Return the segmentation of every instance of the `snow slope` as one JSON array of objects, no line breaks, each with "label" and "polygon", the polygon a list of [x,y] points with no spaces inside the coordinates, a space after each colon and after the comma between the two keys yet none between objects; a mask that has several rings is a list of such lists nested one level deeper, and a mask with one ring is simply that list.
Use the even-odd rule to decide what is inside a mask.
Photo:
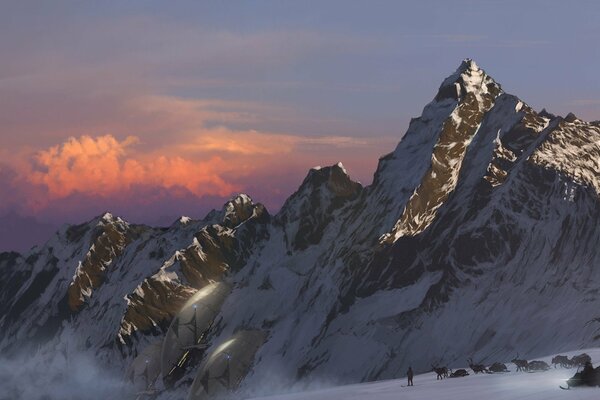
[{"label": "snow slope", "polygon": [[[575,388],[568,391],[561,390],[558,385],[566,387],[565,381],[576,373],[576,368],[566,369],[558,367],[545,372],[537,372],[533,373],[517,372],[514,364],[507,364],[511,372],[492,374],[474,374],[470,369],[468,377],[437,380],[434,372],[416,375],[413,381],[415,386],[407,388],[405,379],[398,379],[328,388],[324,389],[263,397],[252,397],[252,400],[395,400],[399,399],[416,400],[442,399],[449,400],[512,400],[517,399],[540,400],[563,400],[567,399],[588,400],[597,399],[600,395],[600,388]],[[591,349],[584,351],[596,360],[600,360],[600,349]],[[581,351],[562,353],[571,357]],[[540,358],[550,364],[552,356]]]}]

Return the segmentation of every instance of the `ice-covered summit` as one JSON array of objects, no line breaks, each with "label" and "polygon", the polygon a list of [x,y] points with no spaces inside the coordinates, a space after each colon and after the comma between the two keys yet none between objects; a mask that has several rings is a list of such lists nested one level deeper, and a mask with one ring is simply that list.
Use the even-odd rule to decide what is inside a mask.
[{"label": "ice-covered summit", "polygon": [[251,198],[246,194],[241,193],[235,196],[226,203],[223,207],[222,214],[223,212],[223,223],[224,225],[232,228],[242,223],[252,216],[255,206],[255,205]]},{"label": "ice-covered summit", "polygon": [[502,90],[500,85],[482,69],[478,66],[474,60],[468,59],[464,59],[454,73],[445,79],[440,87],[436,96],[437,101],[448,99],[460,100],[468,94],[471,93],[480,99],[482,95],[488,93],[497,96]]}]

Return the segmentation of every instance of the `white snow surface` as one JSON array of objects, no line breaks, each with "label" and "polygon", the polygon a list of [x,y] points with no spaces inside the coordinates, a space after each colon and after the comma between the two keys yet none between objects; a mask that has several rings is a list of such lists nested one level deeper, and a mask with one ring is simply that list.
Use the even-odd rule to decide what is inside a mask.
[{"label": "white snow surface", "polygon": [[[400,399],[415,400],[443,399],[448,400],[513,400],[517,399],[538,400],[593,400],[600,398],[600,388],[579,387],[566,391],[559,388],[559,386],[567,387],[565,381],[574,375],[576,368],[553,368],[545,372],[516,372],[515,365],[505,361],[510,372],[491,374],[475,374],[465,365],[453,368],[466,368],[471,375],[461,378],[449,378],[437,381],[435,372],[431,372],[415,375],[413,381],[415,386],[407,387],[405,378],[325,388],[319,390],[315,390],[260,397],[252,397],[251,400],[396,400]],[[586,353],[596,360],[600,359],[600,349],[595,349],[562,353],[571,357],[576,354]],[[551,364],[552,355],[538,359]]]},{"label": "white snow surface", "polygon": [[563,120],[548,138],[536,151],[532,156],[531,160],[542,165],[554,168],[569,176],[577,182],[591,186],[600,196],[600,128],[576,119],[570,123]]}]

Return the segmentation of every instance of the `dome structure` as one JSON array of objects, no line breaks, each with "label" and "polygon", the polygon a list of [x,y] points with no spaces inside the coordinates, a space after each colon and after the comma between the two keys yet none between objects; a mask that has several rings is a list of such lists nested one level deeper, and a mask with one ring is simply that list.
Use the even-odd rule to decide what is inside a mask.
[{"label": "dome structure", "polygon": [[204,340],[206,335],[211,327],[231,289],[227,283],[219,282],[207,285],[189,299],[172,322],[166,335],[162,346],[161,361],[162,376],[167,385],[177,381],[183,374],[193,358],[203,351],[205,347]]},{"label": "dome structure", "polygon": [[230,338],[215,348],[200,369],[192,385],[189,395],[187,400],[207,400],[237,389],[252,367],[256,354],[263,344],[267,336],[265,332],[257,330],[243,330],[236,333]]},{"label": "dome structure", "polygon": [[136,389],[143,390],[152,388],[161,372],[161,356],[162,342],[159,341],[148,346],[133,360],[126,373],[126,378],[133,384]]}]

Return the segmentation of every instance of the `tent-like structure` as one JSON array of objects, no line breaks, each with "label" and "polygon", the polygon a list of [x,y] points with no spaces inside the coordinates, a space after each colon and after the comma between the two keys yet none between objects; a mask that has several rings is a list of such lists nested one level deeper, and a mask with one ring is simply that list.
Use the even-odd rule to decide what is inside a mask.
[{"label": "tent-like structure", "polygon": [[171,324],[163,342],[161,357],[161,368],[163,379],[168,386],[176,381],[185,373],[185,369],[195,356],[202,352],[205,346],[204,341],[206,335],[211,327],[231,289],[227,283],[219,282],[205,286],[189,299]]},{"label": "tent-like structure", "polygon": [[213,351],[200,369],[192,385],[189,395],[187,400],[205,400],[220,396],[237,389],[242,381],[251,369],[257,352],[263,344],[267,336],[265,332],[257,330],[244,330],[236,333]]},{"label": "tent-like structure", "polygon": [[133,384],[136,389],[142,390],[151,389],[161,372],[161,356],[162,342],[159,341],[146,347],[133,361],[126,372],[126,378]]}]

